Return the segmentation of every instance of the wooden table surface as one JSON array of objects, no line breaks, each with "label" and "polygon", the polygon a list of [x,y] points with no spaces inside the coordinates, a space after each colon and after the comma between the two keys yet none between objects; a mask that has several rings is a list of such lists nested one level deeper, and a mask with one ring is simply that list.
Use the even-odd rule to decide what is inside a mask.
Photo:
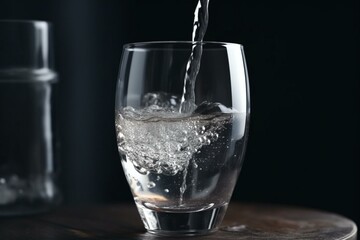
[{"label": "wooden table surface", "polygon": [[[134,204],[119,204],[115,205],[70,207],[61,207],[50,213],[32,216],[0,218],[0,240],[73,240],[84,239],[95,240],[99,239],[106,240],[135,239],[143,240],[170,239],[182,239],[181,237],[173,238],[165,238],[146,233]],[[229,207],[221,228],[215,234],[186,238],[199,239],[220,239],[275,239],[314,239],[318,240],[349,239],[356,239],[357,228],[355,224],[350,220],[335,214],[314,210],[274,205],[244,204],[232,202]]]}]

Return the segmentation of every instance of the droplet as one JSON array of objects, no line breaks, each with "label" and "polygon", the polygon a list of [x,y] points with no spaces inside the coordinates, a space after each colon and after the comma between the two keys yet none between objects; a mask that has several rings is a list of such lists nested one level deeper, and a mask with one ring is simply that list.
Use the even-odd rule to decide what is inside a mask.
[{"label": "droplet", "polygon": [[6,183],[6,179],[4,178],[0,178],[0,184],[5,184]]},{"label": "droplet", "polygon": [[205,143],[208,145],[210,145],[211,144],[211,140],[209,139],[207,139]]},{"label": "droplet", "polygon": [[124,136],[122,132],[119,132],[117,138],[118,136],[119,141],[123,141],[124,140]]},{"label": "droplet", "polygon": [[143,188],[140,182],[136,180],[135,179],[136,185],[136,189],[140,191],[144,190],[143,189]]},{"label": "droplet", "polygon": [[198,168],[198,166],[194,161],[193,166],[194,168]]},{"label": "droplet", "polygon": [[156,180],[158,181],[162,178],[160,176],[157,176]]},{"label": "droplet", "polygon": [[147,185],[148,188],[150,189],[155,187],[156,185],[154,182],[150,181]]},{"label": "droplet", "polygon": [[165,189],[163,190],[167,193],[169,193],[169,189]]},{"label": "droplet", "polygon": [[147,169],[143,168],[140,169],[142,170],[138,172],[141,173],[145,175],[149,175],[150,173]]}]

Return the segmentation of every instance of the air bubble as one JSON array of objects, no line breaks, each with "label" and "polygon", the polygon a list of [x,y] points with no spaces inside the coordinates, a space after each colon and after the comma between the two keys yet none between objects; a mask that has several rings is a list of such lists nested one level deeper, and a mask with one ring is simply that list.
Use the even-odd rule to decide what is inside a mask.
[{"label": "air bubble", "polygon": [[124,136],[122,132],[119,132],[117,136],[119,140],[120,140],[124,139]]},{"label": "air bubble", "polygon": [[[214,141],[223,140],[224,136],[219,136],[226,126],[230,119],[229,115],[212,115],[212,111],[205,115],[184,116],[179,112],[168,109],[161,104],[164,96],[160,96],[157,100],[160,105],[147,105],[142,109],[135,109],[131,107],[125,107],[119,115],[117,115],[116,122],[117,137],[122,139],[117,139],[118,143],[119,151],[124,155],[124,159],[132,162],[135,168],[139,173],[144,174],[154,173],[174,176],[188,166],[192,158],[201,157],[193,154],[198,154],[204,145],[211,145]],[[210,104],[212,106],[218,107],[220,104]],[[225,148],[226,145],[219,145],[220,148]],[[201,155],[208,156],[202,150]],[[215,145],[213,151],[217,150]],[[156,182],[156,176],[153,180]],[[222,110],[227,107],[223,106]]]},{"label": "air bubble", "polygon": [[146,169],[142,167],[136,166],[134,165],[135,168],[140,174],[147,175],[149,174],[149,171]]},{"label": "air bubble", "polygon": [[155,187],[156,185],[154,182],[150,181],[147,185],[148,188],[150,189]]},{"label": "air bubble", "polygon": [[139,181],[135,180],[136,184],[136,188],[141,191],[143,190],[141,183]]}]

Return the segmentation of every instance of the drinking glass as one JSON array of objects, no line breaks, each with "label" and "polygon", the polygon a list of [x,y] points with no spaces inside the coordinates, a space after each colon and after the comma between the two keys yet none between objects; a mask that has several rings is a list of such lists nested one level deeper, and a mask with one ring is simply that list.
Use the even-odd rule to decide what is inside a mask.
[{"label": "drinking glass", "polygon": [[48,210],[59,203],[61,197],[56,182],[56,167],[54,145],[55,140],[53,132],[53,85],[57,80],[57,75],[53,68],[53,55],[51,31],[51,24],[43,21],[34,21],[9,20],[0,22],[0,216],[19,215],[40,212]]},{"label": "drinking glass", "polygon": [[180,107],[184,101],[184,78],[188,62],[194,43],[190,42],[144,42],[124,45],[116,91],[115,119],[117,142],[123,168],[141,218],[147,231],[159,235],[168,235],[173,236],[206,234],[215,231],[221,223],[228,205],[242,165],[247,139],[250,108],[249,85],[243,48],[240,44],[216,42],[198,42],[202,47],[202,54],[200,68],[196,79],[194,91],[195,106],[193,111],[182,112]]}]

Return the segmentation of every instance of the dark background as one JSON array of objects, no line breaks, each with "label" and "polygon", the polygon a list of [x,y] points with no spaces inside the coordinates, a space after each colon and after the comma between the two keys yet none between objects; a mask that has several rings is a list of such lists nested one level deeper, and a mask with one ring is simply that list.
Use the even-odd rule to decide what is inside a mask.
[{"label": "dark background", "polygon": [[[350,0],[334,1],[296,1],[210,0],[210,20],[206,40],[226,41],[240,43],[245,47],[251,87],[251,130],[245,162],[232,200],[279,203],[312,207],[339,213],[353,219],[359,224],[359,154],[360,150],[359,127],[360,123],[359,92],[359,2]],[[64,204],[104,203],[133,200],[125,179],[117,152],[114,129],[114,96],[122,45],[129,42],[160,40],[190,40],[193,16],[197,0],[63,0],[59,1],[41,0],[0,0],[0,19],[34,19],[51,21],[54,25],[56,68],[60,75],[59,92],[59,133],[61,140],[61,184],[64,195]]]}]

